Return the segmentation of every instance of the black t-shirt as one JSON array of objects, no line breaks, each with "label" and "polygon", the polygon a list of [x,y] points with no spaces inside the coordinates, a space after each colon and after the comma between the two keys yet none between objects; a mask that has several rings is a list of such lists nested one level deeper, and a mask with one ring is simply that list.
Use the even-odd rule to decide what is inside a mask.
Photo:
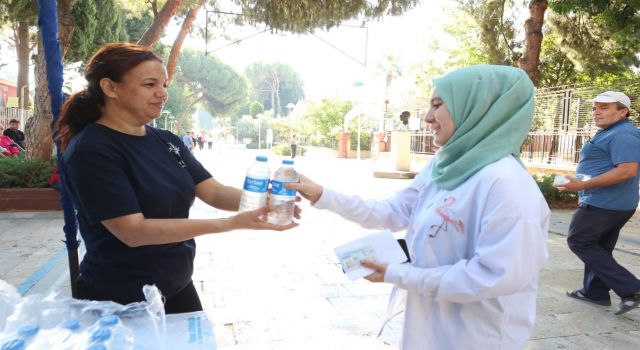
[{"label": "black t-shirt", "polygon": [[72,139],[63,156],[65,187],[69,192],[76,206],[80,230],[86,246],[86,253],[80,267],[82,280],[103,294],[127,299],[144,300],[141,287],[145,284],[155,284],[165,296],[171,296],[186,286],[191,280],[196,243],[193,239],[178,243],[142,246],[133,248],[125,245],[103,226],[100,221],[140,212],[147,218],[187,218],[195,196],[195,186],[211,176],[186,148],[177,136],[167,131],[146,126],[146,136],[135,136],[119,132],[96,123],[91,123]]}]

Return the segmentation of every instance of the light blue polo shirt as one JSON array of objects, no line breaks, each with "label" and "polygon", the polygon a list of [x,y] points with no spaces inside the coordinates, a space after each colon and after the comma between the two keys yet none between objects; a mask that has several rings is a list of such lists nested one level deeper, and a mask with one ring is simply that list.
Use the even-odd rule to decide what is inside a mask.
[{"label": "light blue polo shirt", "polygon": [[[580,159],[577,168],[577,173],[590,175],[596,177],[614,168],[617,164],[629,162],[640,162],[640,131],[626,118],[605,129],[598,131],[592,139],[584,145],[580,153]],[[639,200],[639,177],[637,173],[635,177],[613,185],[579,191],[579,202],[610,210],[635,210]]]}]

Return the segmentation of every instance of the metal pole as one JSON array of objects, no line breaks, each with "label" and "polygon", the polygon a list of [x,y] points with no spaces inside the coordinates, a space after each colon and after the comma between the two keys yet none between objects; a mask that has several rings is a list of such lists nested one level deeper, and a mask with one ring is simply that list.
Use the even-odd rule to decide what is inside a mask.
[{"label": "metal pole", "polygon": [[258,120],[258,149],[261,149],[261,121],[259,117]]},{"label": "metal pole", "polygon": [[360,160],[360,132],[361,128],[360,123],[360,118],[361,114],[358,114],[357,123],[357,160]]}]

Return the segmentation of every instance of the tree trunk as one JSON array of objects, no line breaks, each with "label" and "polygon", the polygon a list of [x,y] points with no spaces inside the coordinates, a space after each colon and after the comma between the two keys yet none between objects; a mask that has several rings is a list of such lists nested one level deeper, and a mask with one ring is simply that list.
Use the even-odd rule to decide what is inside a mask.
[{"label": "tree trunk", "polygon": [[183,0],[167,0],[163,7],[160,11],[155,17],[153,22],[149,29],[144,33],[142,37],[138,42],[139,45],[149,48],[156,42],[157,42],[163,33],[165,28],[177,10],[179,9],[183,2]]},{"label": "tree trunk", "polygon": [[50,126],[52,121],[51,107],[46,74],[46,65],[41,37],[38,34],[38,40],[36,62],[34,70],[35,82],[35,97],[33,114],[28,120],[25,127],[26,143],[27,148],[26,152],[27,158],[36,158],[45,160],[49,160],[52,155],[53,143]]},{"label": "tree trunk", "polygon": [[17,25],[16,46],[18,66],[17,87],[18,99],[20,102],[20,108],[24,109],[28,109],[30,104],[29,95],[29,74],[30,54],[29,29],[29,25],[27,21],[19,21]]},{"label": "tree trunk", "polygon": [[170,53],[167,64],[168,81],[171,82],[173,78],[178,59],[180,54],[182,45],[186,37],[196,18],[196,16],[199,11],[204,5],[204,1],[200,1],[200,3],[191,8],[187,14],[184,20],[180,31],[175,40]]},{"label": "tree trunk", "polygon": [[[47,160],[51,158],[53,148],[53,144],[51,124],[53,120],[51,109],[51,104],[46,73],[46,65],[41,37],[38,33],[38,40],[36,62],[34,73],[36,83],[35,92],[35,101],[34,112],[31,118],[26,122],[25,131],[27,147],[27,158],[37,158]],[[62,56],[66,53],[70,43],[75,24],[71,16],[71,6],[74,0],[58,0],[57,4],[58,12],[58,35],[60,40]]]},{"label": "tree trunk", "polygon": [[181,115],[176,118],[175,123],[175,128],[174,133],[178,134],[181,127],[184,122],[188,117],[190,113],[190,112],[194,105],[202,100],[202,98],[201,97],[196,99],[185,109]]},{"label": "tree trunk", "polygon": [[63,60],[71,42],[73,32],[75,28],[75,22],[72,16],[71,10],[74,0],[57,0],[58,20],[58,30],[60,43],[61,47],[62,56]]},{"label": "tree trunk", "polygon": [[519,67],[526,72],[534,84],[536,83],[537,77],[539,70],[540,58],[539,60],[543,37],[542,28],[544,20],[544,15],[548,4],[547,0],[531,0],[529,6],[530,14],[530,18],[526,20],[524,27],[525,27],[525,46],[523,54],[519,61]]}]

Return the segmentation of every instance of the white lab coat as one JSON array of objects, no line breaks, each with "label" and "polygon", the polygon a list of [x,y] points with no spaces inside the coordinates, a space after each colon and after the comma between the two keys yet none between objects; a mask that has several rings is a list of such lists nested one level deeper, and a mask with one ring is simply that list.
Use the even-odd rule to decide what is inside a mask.
[{"label": "white lab coat", "polygon": [[539,272],[548,258],[546,244],[549,222],[549,209],[534,180],[513,156],[508,156],[485,167],[452,191],[440,189],[431,180],[431,163],[414,180],[412,184],[389,199],[380,201],[365,201],[355,196],[346,196],[326,188],[314,207],[330,210],[367,228],[387,228],[393,231],[407,229],[406,237],[412,264],[389,264],[385,276],[385,281],[407,291],[407,296],[402,344],[401,349],[453,350],[458,349],[523,349],[533,329],[536,312],[536,296]]}]

